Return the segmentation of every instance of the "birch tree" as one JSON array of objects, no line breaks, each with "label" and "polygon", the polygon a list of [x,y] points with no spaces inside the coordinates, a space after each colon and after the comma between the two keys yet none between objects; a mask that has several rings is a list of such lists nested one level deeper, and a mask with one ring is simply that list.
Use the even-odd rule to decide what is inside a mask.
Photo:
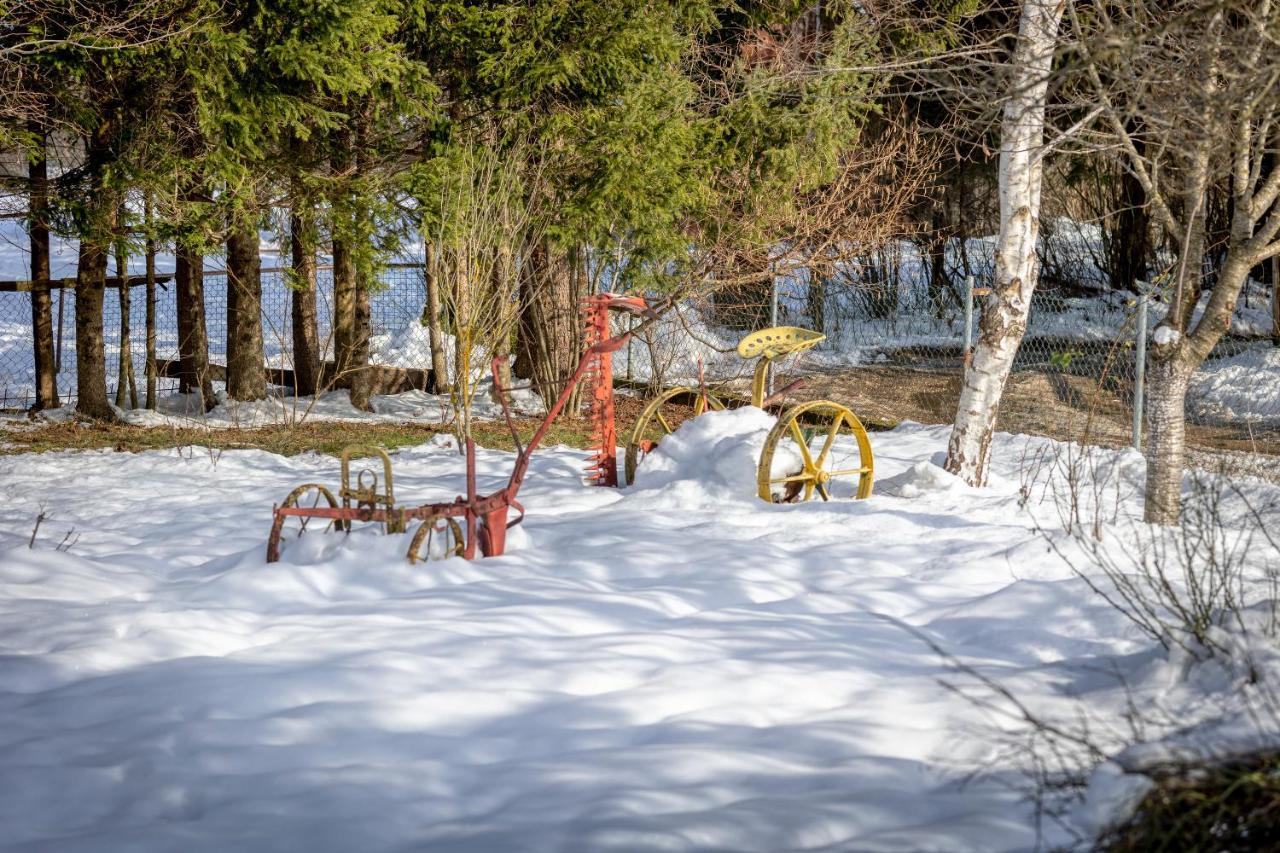
[{"label": "birch tree", "polygon": [[1032,297],[1039,275],[1036,248],[1040,215],[1047,102],[1054,54],[1066,0],[1025,0],[1021,7],[1018,33],[1009,68],[1001,123],[998,186],[1000,213],[994,284],[983,311],[977,343],[964,375],[958,408],[949,444],[946,468],[974,486],[986,483],[991,443],[1003,390],[1025,332]]},{"label": "birch tree", "polygon": [[[1109,153],[1140,182],[1149,208],[1177,261],[1157,282],[1168,310],[1153,336],[1148,372],[1146,520],[1170,524],[1178,521],[1185,448],[1185,400],[1191,377],[1230,327],[1235,305],[1253,268],[1280,254],[1280,53],[1280,9],[1274,0],[1187,0],[1181,2],[1096,2],[1088,19],[1073,14],[1074,50],[1082,79],[1081,96],[1100,110],[1095,149]],[[1210,193],[1226,191],[1230,196],[1229,233],[1213,264],[1206,217]]]}]

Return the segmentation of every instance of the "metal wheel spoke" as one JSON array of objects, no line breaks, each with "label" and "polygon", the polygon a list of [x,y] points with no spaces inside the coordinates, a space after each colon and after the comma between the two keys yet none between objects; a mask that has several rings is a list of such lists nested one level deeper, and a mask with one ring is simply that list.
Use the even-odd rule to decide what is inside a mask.
[{"label": "metal wheel spoke", "polygon": [[816,467],[821,469],[833,445],[838,433],[843,420],[841,415],[837,413],[828,432],[821,450],[816,459]]},{"label": "metal wheel spoke", "polygon": [[828,476],[833,477],[837,476],[860,475],[869,472],[871,469],[867,467],[859,467],[861,468],[833,470],[828,472]]},{"label": "metal wheel spoke", "polygon": [[806,471],[812,472],[815,468],[814,461],[807,445],[807,441],[804,436],[798,424],[792,419],[789,428],[793,437],[800,450]]},{"label": "metal wheel spoke", "polygon": [[663,415],[660,409],[654,413],[659,423],[662,427],[667,435],[671,435],[674,431]]},{"label": "metal wheel spoke", "polygon": [[810,473],[803,473],[769,480],[770,484],[812,481],[814,476]]},{"label": "metal wheel spoke", "polygon": [[830,495],[826,487],[823,483],[819,482],[815,484],[818,492],[824,501],[830,501]]}]

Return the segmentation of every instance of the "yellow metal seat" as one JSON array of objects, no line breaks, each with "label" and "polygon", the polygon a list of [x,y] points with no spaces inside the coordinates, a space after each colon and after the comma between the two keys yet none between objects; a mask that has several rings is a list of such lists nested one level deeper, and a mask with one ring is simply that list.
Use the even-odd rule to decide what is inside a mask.
[{"label": "yellow metal seat", "polygon": [[784,326],[763,329],[752,333],[742,338],[737,347],[737,354],[744,359],[764,358],[773,359],[783,355],[802,351],[811,348],[825,339],[825,334],[799,327]]},{"label": "yellow metal seat", "polygon": [[767,377],[773,360],[781,356],[806,350],[825,339],[825,334],[799,327],[784,326],[763,329],[745,336],[737,345],[737,354],[744,359],[759,359],[754,372],[752,387],[752,405],[763,406]]}]

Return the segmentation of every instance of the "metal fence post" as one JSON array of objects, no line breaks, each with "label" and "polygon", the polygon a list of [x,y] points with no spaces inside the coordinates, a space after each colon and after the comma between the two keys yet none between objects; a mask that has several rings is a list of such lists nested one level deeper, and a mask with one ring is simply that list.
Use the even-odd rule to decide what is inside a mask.
[{"label": "metal fence post", "polygon": [[[776,327],[778,323],[779,297],[778,279],[775,271],[771,278],[770,309],[770,327]],[[772,365],[768,368],[767,385],[767,394],[772,396],[774,389],[774,374]]]},{"label": "metal fence post", "polygon": [[965,275],[965,284],[964,324],[963,335],[963,359],[967,365],[971,354],[972,344],[973,303],[974,293],[974,279],[972,275]]},{"label": "metal fence post", "polygon": [[1137,305],[1134,388],[1133,395],[1133,413],[1132,442],[1134,449],[1142,450],[1142,439],[1146,353],[1148,329],[1148,296],[1144,291],[1139,297]]}]

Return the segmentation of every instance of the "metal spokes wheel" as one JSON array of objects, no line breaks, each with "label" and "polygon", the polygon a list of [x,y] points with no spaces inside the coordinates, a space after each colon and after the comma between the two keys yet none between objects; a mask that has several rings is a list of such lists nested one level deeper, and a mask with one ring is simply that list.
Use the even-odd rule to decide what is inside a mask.
[{"label": "metal spokes wheel", "polygon": [[[314,522],[317,526],[323,521],[323,533],[335,528],[342,530],[346,529],[343,521],[337,521],[282,514],[276,512],[268,542],[268,562],[274,562],[288,546],[299,539]],[[296,508],[313,509],[321,507],[322,502],[332,509],[338,508],[339,504],[332,492],[322,484],[308,483],[299,486],[289,493],[282,503],[280,509]]]},{"label": "metal spokes wheel", "polygon": [[818,400],[798,405],[784,412],[767,437],[758,466],[757,479],[759,496],[765,501],[786,503],[809,500],[816,495],[825,500],[840,497],[866,498],[871,494],[874,476],[873,456],[865,428],[850,409],[832,401]]},{"label": "metal spokes wheel", "polygon": [[624,470],[624,484],[629,485],[633,482],[639,465],[643,458],[659,444],[662,438],[674,432],[674,410],[676,405],[673,401],[680,397],[691,396],[695,397],[694,416],[700,415],[709,409],[721,412],[726,406],[716,398],[689,387],[677,387],[669,390],[651,400],[644,408],[632,429],[626,447]]},{"label": "metal spokes wheel", "polygon": [[406,555],[411,563],[441,560],[454,556],[463,556],[465,547],[463,529],[454,517],[438,515],[425,519],[415,532]]}]

